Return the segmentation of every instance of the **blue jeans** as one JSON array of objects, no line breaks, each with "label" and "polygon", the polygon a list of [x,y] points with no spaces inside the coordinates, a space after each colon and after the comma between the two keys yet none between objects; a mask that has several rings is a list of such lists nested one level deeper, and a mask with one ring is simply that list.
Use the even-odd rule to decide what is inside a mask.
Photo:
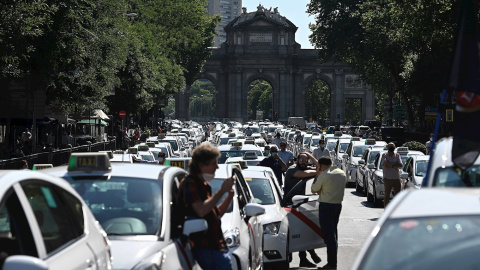
[{"label": "blue jeans", "polygon": [[213,269],[214,270],[232,270],[232,264],[230,255],[228,252],[224,252],[217,250],[201,248],[193,249],[193,254],[196,261],[201,268],[207,270]]},{"label": "blue jeans", "polygon": [[323,234],[324,241],[327,247],[327,265],[337,266],[338,237],[338,233],[337,226],[339,221],[339,217],[341,212],[342,206],[341,204],[335,204],[320,202],[319,205],[319,221]]}]

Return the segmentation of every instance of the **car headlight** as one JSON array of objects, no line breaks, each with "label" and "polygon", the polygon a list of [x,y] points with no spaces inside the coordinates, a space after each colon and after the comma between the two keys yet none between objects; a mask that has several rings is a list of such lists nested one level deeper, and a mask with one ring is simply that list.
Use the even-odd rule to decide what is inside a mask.
[{"label": "car headlight", "polygon": [[266,234],[277,235],[279,231],[281,222],[275,222],[271,223],[264,225],[264,234]]},{"label": "car headlight", "polygon": [[234,228],[236,229],[231,229],[225,232],[224,235],[226,242],[229,248],[238,247],[240,244],[240,232],[238,228]]},{"label": "car headlight", "polygon": [[157,270],[161,269],[162,264],[165,259],[165,257],[164,253],[160,251],[160,252],[154,254],[136,265],[133,269],[134,270]]},{"label": "car headlight", "polygon": [[382,177],[377,177],[377,181],[381,184],[384,184],[383,179]]}]

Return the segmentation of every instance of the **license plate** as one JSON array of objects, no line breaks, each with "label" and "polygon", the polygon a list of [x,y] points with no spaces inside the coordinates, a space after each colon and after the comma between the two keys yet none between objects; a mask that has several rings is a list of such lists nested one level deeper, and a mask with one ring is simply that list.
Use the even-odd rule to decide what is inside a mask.
[{"label": "license plate", "polygon": [[184,161],[170,161],[170,165],[173,166],[179,167],[183,169],[184,167]]}]

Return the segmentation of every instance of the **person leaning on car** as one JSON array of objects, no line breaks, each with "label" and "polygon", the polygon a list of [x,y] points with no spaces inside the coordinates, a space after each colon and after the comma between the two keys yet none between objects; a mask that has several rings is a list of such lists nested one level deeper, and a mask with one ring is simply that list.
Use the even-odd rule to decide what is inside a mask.
[{"label": "person leaning on car", "polygon": [[400,173],[399,169],[403,167],[403,164],[399,154],[394,152],[395,148],[395,144],[391,142],[387,146],[388,152],[382,155],[384,186],[385,191],[384,196],[384,204],[385,208],[386,208],[391,199],[390,196],[392,189],[392,187],[396,195],[401,191]]}]

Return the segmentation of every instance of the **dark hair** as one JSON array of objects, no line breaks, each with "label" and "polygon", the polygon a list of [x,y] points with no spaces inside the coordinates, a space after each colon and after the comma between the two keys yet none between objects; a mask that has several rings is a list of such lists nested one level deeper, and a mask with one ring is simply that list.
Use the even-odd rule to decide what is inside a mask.
[{"label": "dark hair", "polygon": [[193,174],[197,174],[201,173],[200,166],[201,165],[208,165],[212,160],[217,159],[220,155],[220,153],[218,149],[210,143],[209,142],[205,142],[196,147],[192,153],[192,158],[189,165],[190,173]]},{"label": "dark hair", "polygon": [[328,156],[323,156],[318,160],[318,164],[320,165],[324,165],[328,166],[332,165],[332,161],[330,157]]}]

